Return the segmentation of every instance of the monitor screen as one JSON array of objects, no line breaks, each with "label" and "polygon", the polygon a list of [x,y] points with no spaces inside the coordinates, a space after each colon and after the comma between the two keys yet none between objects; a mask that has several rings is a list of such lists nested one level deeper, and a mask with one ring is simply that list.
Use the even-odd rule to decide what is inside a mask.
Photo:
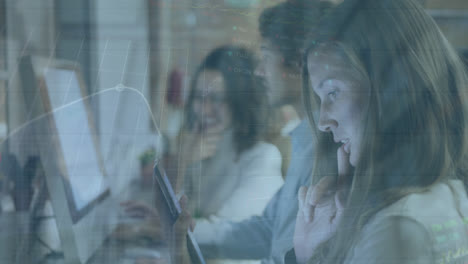
[{"label": "monitor screen", "polygon": [[50,108],[52,112],[53,122],[55,126],[55,132],[52,128],[51,133],[55,139],[61,161],[60,166],[68,202],[72,217],[74,223],[91,210],[93,206],[106,197],[109,193],[109,185],[106,179],[102,165],[97,151],[96,140],[96,132],[90,119],[90,112],[87,105],[88,101],[82,97],[82,89],[79,78],[75,70],[51,68],[47,68],[44,73],[45,84]]}]

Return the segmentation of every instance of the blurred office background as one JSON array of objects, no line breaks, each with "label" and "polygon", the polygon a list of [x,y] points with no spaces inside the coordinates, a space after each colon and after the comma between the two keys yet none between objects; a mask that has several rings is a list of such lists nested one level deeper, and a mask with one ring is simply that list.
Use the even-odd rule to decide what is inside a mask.
[{"label": "blurred office background", "polygon": [[[257,19],[262,9],[280,2],[275,0],[0,0],[0,142],[5,142],[9,135],[44,113],[25,99],[27,80],[22,79],[21,68],[23,59],[28,56],[35,56],[51,60],[65,60],[73,63],[80,68],[87,96],[118,87],[129,87],[139,92],[139,96],[117,97],[92,97],[89,102],[93,121],[99,136],[99,148],[105,157],[114,143],[107,132],[116,129],[124,131],[135,128],[135,117],[138,116],[138,137],[143,138],[135,150],[117,162],[132,164],[126,167],[129,177],[139,177],[138,157],[148,149],[155,146],[167,151],[180,126],[180,114],[190,78],[195,68],[210,50],[219,45],[229,43],[242,45],[258,52],[259,42]],[[468,0],[427,0],[422,2],[428,12],[436,21],[451,43],[466,56],[468,47]],[[7,146],[9,152],[15,154],[20,167],[25,167],[29,156],[39,152],[32,146],[26,149]],[[114,110],[117,103],[119,107],[118,120],[106,118]],[[134,105],[148,102],[149,110],[141,112]],[[17,209],[4,205],[0,214]],[[2,192],[7,192],[9,187],[2,187]],[[0,230],[8,229],[8,226],[0,226]],[[175,93],[178,100],[171,100]],[[159,132],[164,134],[165,138],[160,137]]]},{"label": "blurred office background", "polygon": [[[18,68],[20,58],[25,55],[36,55],[53,59],[64,59],[77,62],[81,68],[88,92],[92,93],[121,84],[138,89],[148,100],[157,121],[163,130],[168,109],[165,101],[169,75],[175,70],[181,73],[183,92],[187,86],[192,70],[212,48],[224,43],[237,43],[253,49],[258,49],[257,19],[260,12],[264,7],[280,2],[279,0],[199,0],[195,1],[183,0],[137,0],[133,1],[119,0],[42,0],[38,1],[26,0],[1,0],[0,5],[0,103],[0,137],[4,138],[6,134],[21,125],[28,119],[21,94],[21,83]],[[465,31],[468,26],[468,2],[461,0],[425,0],[424,5],[437,22],[449,40],[457,48],[461,51],[468,47],[468,36]],[[103,120],[99,120],[100,103],[96,101],[93,109],[98,127],[105,125]]]},{"label": "blurred office background", "polygon": [[[138,0],[134,1],[118,0],[100,0],[96,1],[84,0],[43,0],[39,1],[25,0],[2,0],[0,4],[0,49],[0,101],[0,132],[2,139],[10,131],[21,125],[27,119],[21,94],[21,81],[18,72],[19,59],[25,55],[38,55],[49,58],[65,59],[77,62],[81,68],[89,94],[121,84],[138,89],[148,99],[157,122],[165,123],[166,103],[164,99],[170,73],[176,69],[182,73],[182,84],[185,89],[193,69],[212,48],[225,43],[234,43],[243,45],[254,49],[258,48],[257,20],[259,12],[265,7],[280,2],[279,0],[202,0],[198,1],[178,0]],[[451,43],[461,51],[468,47],[468,36],[465,31],[468,26],[468,2],[460,0],[425,0],[424,5],[437,22]],[[99,119],[99,105],[97,101],[93,108],[99,126],[103,125]]]}]

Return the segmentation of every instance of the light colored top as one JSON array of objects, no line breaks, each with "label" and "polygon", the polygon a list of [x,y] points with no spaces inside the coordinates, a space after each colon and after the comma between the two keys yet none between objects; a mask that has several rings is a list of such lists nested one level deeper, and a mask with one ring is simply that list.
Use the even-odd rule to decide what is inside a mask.
[{"label": "light colored top", "polygon": [[411,194],[401,199],[395,203],[377,213],[364,227],[361,235],[355,247],[348,254],[346,263],[390,263],[394,264],[417,263],[425,264],[434,263],[468,263],[468,199],[462,182],[458,180],[452,180],[448,183],[437,183],[428,192]]},{"label": "light colored top", "polygon": [[[291,159],[285,183],[269,202],[262,215],[251,217],[241,222],[227,221],[217,221],[202,229],[197,225],[194,232],[198,243],[205,257],[210,258],[255,259],[261,259],[263,263],[282,263],[285,252],[293,246],[293,236],[296,216],[298,208],[297,201],[297,192],[300,186],[310,184],[310,178],[313,160],[313,140],[312,133],[307,120],[303,120],[299,126],[291,132]],[[207,232],[201,230],[212,230]]]},{"label": "light colored top", "polygon": [[[192,175],[187,187],[194,196],[191,202],[196,213],[200,218],[196,218],[196,237],[205,236],[217,236],[217,230],[210,227],[215,223],[225,220],[242,221],[252,216],[261,214],[268,202],[283,184],[283,179],[281,173],[281,155],[274,145],[263,142],[259,142],[249,149],[242,152],[238,157],[233,150],[231,154],[225,149],[232,148],[232,132],[222,138],[221,147],[224,151],[219,151],[210,161],[202,163],[200,169],[203,173]],[[215,261],[211,260],[207,263],[232,263],[225,260]],[[248,263],[236,261],[235,263]]]},{"label": "light colored top", "polygon": [[192,167],[187,171],[185,191],[190,200],[190,204],[195,217],[202,218],[218,217],[238,221],[262,212],[269,200],[283,184],[281,173],[281,156],[277,148],[271,144],[260,141],[250,148],[237,155],[233,145],[232,131],[228,131],[224,135],[214,156]]},{"label": "light colored top", "polygon": [[[463,183],[459,180],[452,180],[447,183],[436,183],[428,192],[410,194],[378,212],[365,225],[355,245],[348,253],[344,262],[346,264],[372,264],[376,263],[389,264],[435,264],[458,263],[468,263],[468,198]],[[285,257],[287,263],[295,263],[294,251],[290,250]]]}]

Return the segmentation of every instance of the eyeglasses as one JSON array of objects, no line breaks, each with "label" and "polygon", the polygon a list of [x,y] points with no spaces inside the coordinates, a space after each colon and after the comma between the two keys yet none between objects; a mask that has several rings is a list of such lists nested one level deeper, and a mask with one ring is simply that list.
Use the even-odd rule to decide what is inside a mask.
[{"label": "eyeglasses", "polygon": [[204,94],[199,92],[195,92],[193,96],[194,103],[195,102],[204,104],[208,99],[214,107],[220,107],[224,105],[226,101],[226,97],[225,97],[224,93],[212,93]]}]

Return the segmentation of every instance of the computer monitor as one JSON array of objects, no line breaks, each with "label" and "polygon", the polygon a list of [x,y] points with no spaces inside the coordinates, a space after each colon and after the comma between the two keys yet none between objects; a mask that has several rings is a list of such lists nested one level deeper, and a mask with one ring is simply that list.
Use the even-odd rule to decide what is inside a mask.
[{"label": "computer monitor", "polygon": [[43,165],[48,189],[56,220],[62,247],[66,263],[85,263],[102,244],[116,226],[119,208],[118,201],[112,197],[109,176],[106,172],[99,146],[97,132],[90,107],[91,97],[87,96],[86,90],[78,67],[69,62],[49,61],[45,62],[36,58],[32,63],[37,79],[40,100],[43,106],[44,114],[33,120],[36,124],[35,138]]},{"label": "computer monitor", "polygon": [[36,57],[24,57],[21,63],[21,76],[25,98],[28,131],[32,131],[32,140],[42,163],[59,233],[66,263],[85,263],[101,246],[103,242],[116,227],[122,214],[119,203],[130,198],[130,182],[138,176],[139,163],[137,156],[150,147],[154,147],[158,156],[161,150],[162,139],[153,119],[149,105],[143,95],[138,90],[121,85],[101,89],[96,93],[88,94],[79,69],[74,62],[47,59]]}]

